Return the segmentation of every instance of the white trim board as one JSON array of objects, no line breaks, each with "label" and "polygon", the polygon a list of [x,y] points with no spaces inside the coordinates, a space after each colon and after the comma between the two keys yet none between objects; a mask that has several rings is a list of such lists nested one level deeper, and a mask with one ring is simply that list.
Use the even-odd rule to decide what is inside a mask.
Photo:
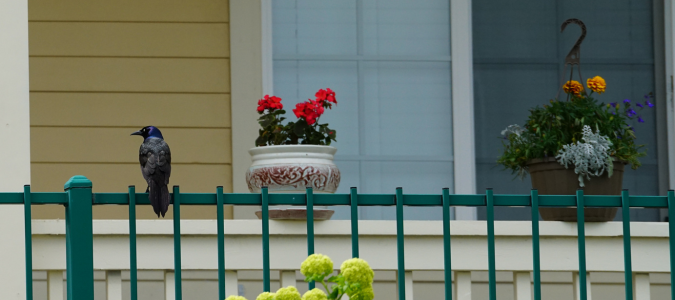
[{"label": "white trim board", "polygon": [[[0,150],[0,192],[22,192],[24,184],[30,184],[30,143],[29,74],[28,5],[27,0],[1,1],[0,4],[0,60],[0,119],[2,123],[0,127],[0,139],[2,143]],[[0,228],[11,229],[2,231],[2,243],[0,243],[0,255],[3,259],[0,271],[0,282],[4,283],[0,291],[0,299],[17,300],[26,298],[25,263],[24,220],[23,205],[1,205],[0,210]]]},{"label": "white trim board", "polygon": [[[452,69],[451,73],[452,79],[452,103],[454,162],[454,194],[475,194],[477,186],[476,178],[474,111],[473,70],[472,21],[471,0],[452,0],[451,5],[451,41]],[[473,207],[456,207],[455,212],[455,220],[477,220],[477,209]]]}]

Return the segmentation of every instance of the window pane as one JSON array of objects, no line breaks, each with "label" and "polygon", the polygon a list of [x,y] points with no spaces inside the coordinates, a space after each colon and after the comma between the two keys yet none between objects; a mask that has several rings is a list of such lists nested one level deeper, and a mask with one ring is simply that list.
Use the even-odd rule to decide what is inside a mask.
[{"label": "window pane", "polygon": [[425,155],[452,156],[450,66],[449,62],[370,62],[365,64],[364,89],[365,115],[366,155],[405,155],[418,156]]},{"label": "window pane", "polygon": [[450,55],[450,47],[449,0],[428,0],[424,1],[394,0],[381,1],[371,0],[364,0],[364,53],[368,55],[437,55],[446,56]]},{"label": "window pane", "polygon": [[323,116],[318,120],[322,123],[328,123],[336,132],[338,141],[330,145],[338,148],[337,155],[355,155],[359,153],[358,113],[357,90],[357,71],[356,62],[305,61],[274,61],[274,94],[283,99],[284,108],[287,112],[286,117],[290,120],[295,120],[295,116],[292,111],[296,104],[305,101],[309,98],[315,99],[315,92],[322,88],[330,88],[335,91],[338,104],[331,110],[326,110]]},{"label": "window pane", "polygon": [[[332,54],[353,55],[357,53],[356,36],[357,38],[356,5],[356,0],[325,1],[303,0],[273,0],[273,37],[274,41],[273,50],[275,54]],[[284,41],[280,43],[276,41]]]},{"label": "window pane", "polygon": [[[383,161],[379,162],[367,160],[364,164],[364,176],[365,186],[362,193],[379,194],[377,193],[395,194],[396,187],[402,187],[404,194],[441,194],[442,188],[447,187],[453,190],[453,163],[440,161],[430,162],[408,161]],[[442,211],[440,207],[404,207],[405,220],[437,220],[442,219]],[[395,207],[370,208],[366,211],[362,211],[365,219],[372,219],[392,220],[396,219]]]}]

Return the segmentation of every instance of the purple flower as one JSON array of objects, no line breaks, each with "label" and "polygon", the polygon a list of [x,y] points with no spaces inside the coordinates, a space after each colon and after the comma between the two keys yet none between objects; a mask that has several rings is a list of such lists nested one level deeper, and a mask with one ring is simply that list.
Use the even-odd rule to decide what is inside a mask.
[{"label": "purple flower", "polygon": [[611,104],[610,102],[610,106],[614,107],[615,109],[617,107],[617,103],[616,102],[612,102]]},{"label": "purple flower", "polygon": [[637,113],[634,109],[630,108],[626,110],[626,114],[628,117],[632,117],[636,115],[637,115]]},{"label": "purple flower", "polygon": [[614,112],[611,113],[614,115],[616,115],[616,113]]},{"label": "purple flower", "polygon": [[640,117],[642,116],[638,116],[638,122],[643,123],[644,123],[644,120]]},{"label": "purple flower", "polygon": [[645,100],[645,104],[650,107],[652,107],[655,105],[648,100]]},{"label": "purple flower", "polygon": [[632,102],[628,99],[626,99],[622,102],[627,103],[625,104]]},{"label": "purple flower", "polygon": [[636,107],[637,106],[641,108],[643,108],[643,105],[639,103],[636,103]]}]

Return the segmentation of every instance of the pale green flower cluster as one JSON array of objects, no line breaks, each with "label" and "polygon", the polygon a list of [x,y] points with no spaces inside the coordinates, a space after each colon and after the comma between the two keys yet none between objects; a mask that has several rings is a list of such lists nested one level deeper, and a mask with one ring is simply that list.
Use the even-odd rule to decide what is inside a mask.
[{"label": "pale green flower cluster", "polygon": [[357,292],[353,293],[350,295],[350,300],[373,300],[374,298],[374,292],[372,287],[367,287],[369,288],[362,289]]},{"label": "pale green flower cluster", "polygon": [[233,295],[228,297],[224,300],[247,300],[247,299],[241,296],[237,296]]},{"label": "pale green flower cluster", "polygon": [[274,298],[275,294],[273,293],[267,292],[263,292],[265,293],[261,293],[256,299],[257,300],[274,300]]},{"label": "pale green flower cluster", "polygon": [[[315,281],[321,283],[328,294],[322,290],[316,288],[306,292],[302,297],[295,286],[289,286],[284,288],[280,288],[276,293],[265,292],[259,295],[255,300],[332,300],[339,299],[345,294],[349,296],[350,300],[374,300],[374,294],[372,286],[374,273],[367,262],[358,258],[353,258],[345,261],[341,266],[341,271],[339,275],[326,279],[324,278],[333,272],[333,262],[329,257],[321,254],[312,254],[301,264],[301,271],[306,278],[306,281]],[[237,296],[231,296],[224,300],[246,300],[245,298]],[[329,287],[326,283],[334,283],[333,288]]]},{"label": "pale green flower cluster", "polygon": [[327,300],[327,295],[321,290],[317,288],[314,288],[303,295],[301,300]]},{"label": "pale green flower cluster", "polygon": [[374,271],[370,267],[368,263],[364,260],[359,258],[353,258],[345,261],[341,266],[341,270],[340,274],[342,274],[347,282],[352,283],[358,283],[363,285],[368,284],[368,285],[372,284],[374,276]]},{"label": "pale green flower cluster", "polygon": [[327,276],[333,272],[333,262],[328,256],[320,254],[311,254],[301,265],[301,273],[309,279],[317,281],[321,281]]},{"label": "pale green flower cluster", "polygon": [[301,300],[301,296],[298,290],[293,286],[289,286],[285,288],[281,288],[275,293],[274,297],[274,300]]},{"label": "pale green flower cluster", "polygon": [[372,284],[374,276],[374,272],[365,260],[358,258],[352,258],[342,263],[340,273],[344,278],[346,282],[350,287],[354,284],[358,284],[358,287],[349,289],[347,295],[353,300],[370,300],[374,299],[374,293],[372,288]]}]

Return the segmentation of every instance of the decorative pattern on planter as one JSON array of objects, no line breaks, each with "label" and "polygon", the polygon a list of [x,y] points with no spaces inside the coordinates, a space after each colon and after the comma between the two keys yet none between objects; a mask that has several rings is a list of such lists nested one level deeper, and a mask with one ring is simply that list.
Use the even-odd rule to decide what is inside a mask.
[{"label": "decorative pattern on planter", "polygon": [[260,191],[262,187],[266,186],[271,189],[279,191],[303,191],[308,187],[312,187],[315,191],[333,193],[339,185],[340,181],[340,171],[334,166],[312,164],[314,165],[296,164],[292,165],[264,166],[263,167],[253,168],[247,172],[246,177],[249,190],[256,193]]}]

